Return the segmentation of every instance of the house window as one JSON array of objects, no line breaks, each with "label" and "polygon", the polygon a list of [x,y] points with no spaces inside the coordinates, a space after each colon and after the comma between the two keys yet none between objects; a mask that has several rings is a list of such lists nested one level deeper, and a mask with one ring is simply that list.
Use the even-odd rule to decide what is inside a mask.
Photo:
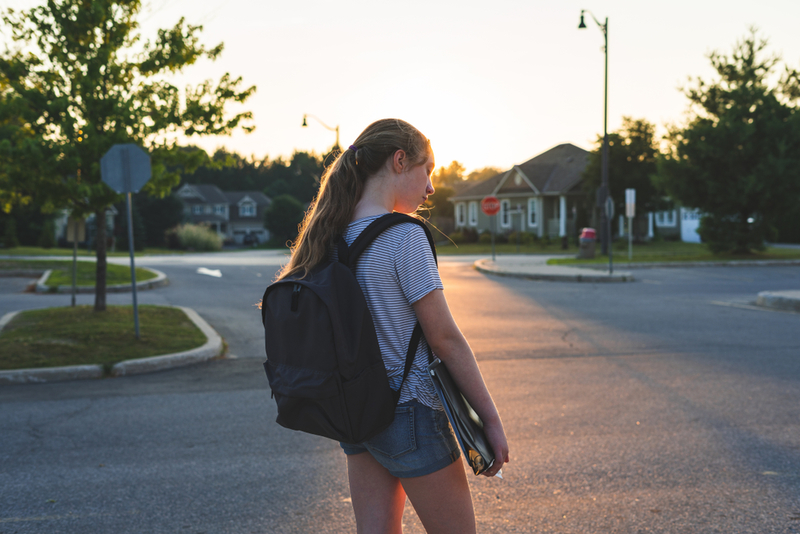
[{"label": "house window", "polygon": [[478,202],[470,202],[468,207],[469,217],[469,226],[477,226],[478,222]]},{"label": "house window", "polygon": [[500,218],[500,223],[501,227],[506,228],[511,227],[510,210],[510,200],[506,199],[501,200]]},{"label": "house window", "polygon": [[534,227],[538,226],[537,215],[537,198],[529,198],[528,201],[528,227]]},{"label": "house window", "polygon": [[243,204],[239,207],[239,213],[240,217],[255,217],[256,213],[256,209],[254,204],[247,203]]},{"label": "house window", "polygon": [[458,203],[456,206],[456,226],[465,226],[465,203]]},{"label": "house window", "polygon": [[223,204],[219,204],[214,206],[214,213],[218,215],[224,216],[225,214],[225,205]]},{"label": "house window", "polygon": [[196,215],[201,215],[203,212],[203,207],[204,206],[197,204],[192,207],[192,213]]},{"label": "house window", "polygon": [[675,210],[670,210],[668,211],[662,211],[656,212],[655,217],[656,225],[663,227],[676,227],[676,217]]}]

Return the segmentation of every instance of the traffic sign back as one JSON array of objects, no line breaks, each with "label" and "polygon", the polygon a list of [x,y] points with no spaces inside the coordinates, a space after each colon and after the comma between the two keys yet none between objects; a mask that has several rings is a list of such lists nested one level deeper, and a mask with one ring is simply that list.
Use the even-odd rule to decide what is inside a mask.
[{"label": "traffic sign back", "polygon": [[136,144],[117,144],[111,147],[101,159],[101,180],[118,193],[138,192],[151,178],[151,167],[149,155]]}]

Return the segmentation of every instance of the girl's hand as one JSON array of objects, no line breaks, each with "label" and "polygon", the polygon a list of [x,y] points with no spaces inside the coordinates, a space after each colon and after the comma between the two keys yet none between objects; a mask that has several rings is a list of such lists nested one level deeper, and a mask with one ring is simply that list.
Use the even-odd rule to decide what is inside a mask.
[{"label": "girl's hand", "polygon": [[502,468],[504,464],[510,462],[509,448],[502,424],[499,420],[495,423],[485,423],[484,427],[484,431],[495,456],[495,460],[491,467],[482,473],[483,476],[492,477]]}]

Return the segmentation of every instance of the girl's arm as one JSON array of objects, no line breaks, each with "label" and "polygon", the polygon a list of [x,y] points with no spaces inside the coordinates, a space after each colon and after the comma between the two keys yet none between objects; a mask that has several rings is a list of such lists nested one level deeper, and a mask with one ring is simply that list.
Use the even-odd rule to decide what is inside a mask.
[{"label": "girl's arm", "polygon": [[428,343],[435,354],[445,363],[450,374],[470,404],[484,423],[484,430],[495,455],[495,461],[491,468],[482,474],[493,477],[505,462],[509,462],[509,449],[503,426],[496,408],[484,382],[473,353],[467,341],[454,321],[442,290],[436,289],[413,304],[414,309]]}]

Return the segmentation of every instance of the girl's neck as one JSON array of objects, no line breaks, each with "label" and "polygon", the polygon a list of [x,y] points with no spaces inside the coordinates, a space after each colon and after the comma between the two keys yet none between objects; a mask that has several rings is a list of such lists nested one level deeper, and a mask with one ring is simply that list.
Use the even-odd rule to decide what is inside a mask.
[{"label": "girl's neck", "polygon": [[388,187],[389,183],[383,176],[376,175],[367,180],[362,196],[356,205],[353,215],[352,220],[356,220],[371,216],[393,212],[394,203],[394,199],[391,187]]}]

